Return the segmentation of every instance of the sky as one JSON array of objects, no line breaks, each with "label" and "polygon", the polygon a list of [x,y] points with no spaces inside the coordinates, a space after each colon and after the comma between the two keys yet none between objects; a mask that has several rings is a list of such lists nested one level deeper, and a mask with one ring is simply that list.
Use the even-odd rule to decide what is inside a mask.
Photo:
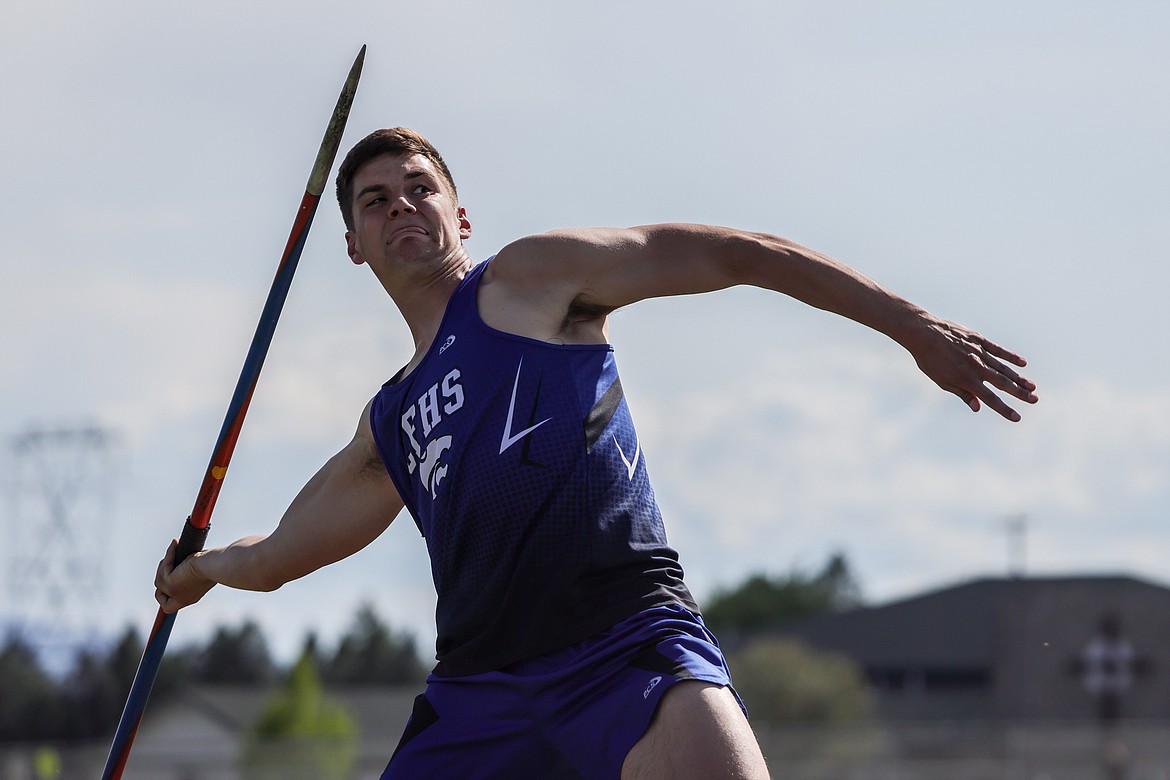
[{"label": "sky", "polygon": [[[1034,575],[1126,574],[1164,583],[1170,539],[1170,369],[1166,347],[1170,192],[1170,50],[1164,44],[1170,7],[1157,2],[812,2],[604,0],[581,4],[473,0],[165,4],[120,0],[97,4],[51,0],[9,7],[0,30],[0,171],[0,426],[6,466],[0,615],[146,633],[155,613],[152,581],[156,563],[190,511],[329,114],[357,49],[369,49],[342,152],[374,128],[405,124],[432,138],[452,168],[474,229],[467,249],[480,260],[521,235],[562,227],[688,221],[778,233],[838,258],[938,315],[970,326],[1027,357],[1041,400],[1017,425],[967,408],[920,376],[908,354],[881,334],[754,288],[640,303],[614,314],[610,332],[669,534],[699,601],[755,572],[812,571],[843,551],[870,602],[879,603],[1020,565]],[[412,353],[405,325],[368,270],[348,262],[338,210],[323,198],[211,524],[210,545],[269,530],[300,487],[351,436],[364,403]],[[307,631],[335,638],[364,601],[429,649],[434,603],[422,539],[405,515],[359,555],[267,595],[216,589],[178,619],[171,643],[205,642],[216,625],[259,620],[278,655],[292,655]],[[14,443],[27,431],[90,426],[111,432],[101,484],[75,486],[67,510],[74,543],[101,576],[60,582],[54,600],[13,574],[40,516]],[[1024,517],[1023,538],[1007,529]]]}]

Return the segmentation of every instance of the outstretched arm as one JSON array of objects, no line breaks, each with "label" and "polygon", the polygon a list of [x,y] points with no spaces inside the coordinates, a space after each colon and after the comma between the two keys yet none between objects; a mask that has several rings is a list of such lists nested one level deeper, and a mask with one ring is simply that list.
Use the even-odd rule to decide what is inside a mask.
[{"label": "outstretched arm", "polygon": [[384,468],[373,440],[367,405],[354,438],[310,479],[288,508],[277,527],[270,535],[246,537],[224,547],[209,549],[192,555],[176,568],[173,562],[176,543],[172,542],[156,573],[156,599],[168,614],[197,601],[217,583],[245,590],[269,591],[359,551],[380,535],[404,506]]},{"label": "outstretched arm", "polygon": [[667,224],[623,229],[584,229],[564,230],[525,238],[503,249],[492,264],[493,278],[512,294],[554,310],[568,311],[565,323],[597,322],[602,329],[605,315],[620,307],[646,298],[706,292],[738,285],[751,285],[783,293],[811,305],[849,318],[889,336],[911,353],[921,370],[941,388],[958,396],[976,412],[984,403],[1009,420],[1017,421],[1020,415],[1008,406],[1002,395],[1035,403],[1035,385],[1011,368],[1027,365],[1023,358],[959,324],[945,321],[890,291],[854,269],[823,254],[777,236],[702,225]]}]

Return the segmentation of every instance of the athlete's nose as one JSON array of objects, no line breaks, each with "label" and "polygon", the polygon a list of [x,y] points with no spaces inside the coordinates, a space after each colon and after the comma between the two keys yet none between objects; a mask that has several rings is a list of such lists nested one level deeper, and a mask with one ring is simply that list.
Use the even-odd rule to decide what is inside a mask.
[{"label": "athlete's nose", "polygon": [[412,214],[416,212],[416,209],[406,196],[399,196],[391,201],[388,213],[389,218],[393,219],[404,214]]}]

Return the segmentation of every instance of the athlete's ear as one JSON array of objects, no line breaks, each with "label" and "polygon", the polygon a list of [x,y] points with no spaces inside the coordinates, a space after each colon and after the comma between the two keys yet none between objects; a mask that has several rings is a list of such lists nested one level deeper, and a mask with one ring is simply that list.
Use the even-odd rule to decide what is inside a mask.
[{"label": "athlete's ear", "polygon": [[356,265],[360,265],[366,262],[357,248],[355,239],[352,233],[348,231],[344,234],[347,246],[347,252],[352,262]]},{"label": "athlete's ear", "polygon": [[459,221],[459,234],[461,239],[466,240],[471,236],[472,230],[471,224],[467,217],[467,213],[465,208],[461,206],[458,209],[457,213]]}]

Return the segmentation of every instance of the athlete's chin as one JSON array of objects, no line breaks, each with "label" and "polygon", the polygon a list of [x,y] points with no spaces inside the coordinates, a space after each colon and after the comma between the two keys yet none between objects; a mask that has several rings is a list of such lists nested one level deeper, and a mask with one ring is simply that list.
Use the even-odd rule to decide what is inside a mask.
[{"label": "athlete's chin", "polygon": [[418,270],[429,270],[443,265],[447,254],[434,247],[420,247],[416,248],[398,248],[387,252],[387,260],[389,265]]},{"label": "athlete's chin", "polygon": [[[395,240],[386,244],[386,253],[388,257],[407,261],[425,259],[439,254],[434,244],[428,241],[406,240]],[[423,238],[420,236],[412,236],[416,238]]]}]

